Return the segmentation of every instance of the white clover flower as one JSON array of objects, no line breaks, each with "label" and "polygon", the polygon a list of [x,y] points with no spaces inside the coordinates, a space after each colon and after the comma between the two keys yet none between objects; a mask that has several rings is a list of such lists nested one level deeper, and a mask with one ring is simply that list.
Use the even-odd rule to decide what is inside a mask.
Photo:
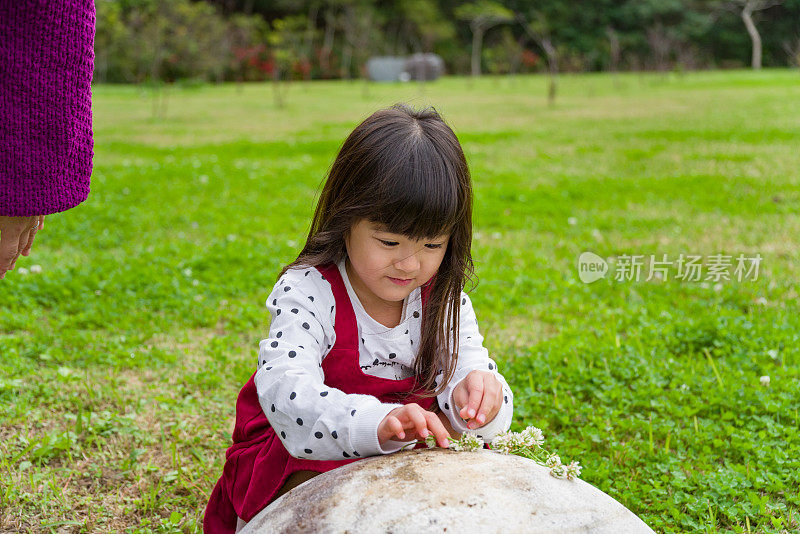
[{"label": "white clover flower", "polygon": [[574,226],[576,225],[578,221],[577,218],[573,217],[569,217],[568,220],[568,224],[572,226]]},{"label": "white clover flower", "polygon": [[566,466],[566,475],[567,479],[572,480],[580,475],[582,468],[576,460]]},{"label": "white clover flower", "polygon": [[556,454],[552,454],[546,459],[545,464],[546,466],[552,468],[562,465],[560,457]]},{"label": "white clover flower", "polygon": [[40,265],[36,264],[32,265],[31,264],[30,271],[31,273],[35,273],[37,274],[42,272],[42,268]]},{"label": "white clover flower", "polygon": [[507,432],[499,432],[493,439],[491,443],[492,450],[505,454],[509,454],[512,450],[510,436]]},{"label": "white clover flower", "polygon": [[755,300],[755,303],[759,305],[767,305],[768,303],[767,299],[763,297],[759,297],[759,298]]},{"label": "white clover flower", "polygon": [[770,377],[765,375],[760,377],[760,381],[761,385],[765,387],[769,387],[770,383]]},{"label": "white clover flower", "polygon": [[484,443],[483,439],[479,437],[475,434],[469,433],[464,433],[461,438],[461,444],[463,448],[462,450],[473,451],[482,450]]},{"label": "white clover flower", "polygon": [[533,426],[529,426],[521,432],[521,436],[523,441],[526,446],[531,447],[541,447],[544,442],[544,438],[542,430]]},{"label": "white clover flower", "polygon": [[551,476],[558,478],[562,478],[560,479],[566,478],[567,474],[567,467],[560,463],[557,465],[552,466],[550,472]]},{"label": "white clover flower", "polygon": [[434,435],[430,434],[425,438],[425,442],[428,448],[432,448],[436,447],[436,440]]},{"label": "white clover flower", "polygon": [[18,274],[21,276],[25,276],[29,274],[29,270],[27,268],[21,267],[17,269]]},{"label": "white clover flower", "polygon": [[183,274],[187,277],[191,277],[193,272],[191,268],[186,268],[183,270]]},{"label": "white clover flower", "polygon": [[525,444],[525,439],[521,433],[517,432],[510,432],[506,435],[508,435],[508,441],[510,448],[515,449],[525,447],[526,443]]}]

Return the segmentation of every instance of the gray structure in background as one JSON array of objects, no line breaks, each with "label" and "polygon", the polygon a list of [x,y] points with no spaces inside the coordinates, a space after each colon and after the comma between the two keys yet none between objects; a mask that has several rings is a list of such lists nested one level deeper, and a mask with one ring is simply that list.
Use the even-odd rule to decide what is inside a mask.
[{"label": "gray structure in background", "polygon": [[407,57],[397,56],[378,56],[370,58],[366,65],[368,78],[373,81],[384,81],[388,82],[416,80],[421,81],[434,80],[444,74],[444,62],[440,56],[432,54],[415,54]]},{"label": "gray structure in background", "polygon": [[430,53],[424,54],[415,54],[407,58],[405,64],[405,69],[411,80],[420,80],[425,81],[430,80],[434,80],[444,74],[444,61],[439,55]]}]

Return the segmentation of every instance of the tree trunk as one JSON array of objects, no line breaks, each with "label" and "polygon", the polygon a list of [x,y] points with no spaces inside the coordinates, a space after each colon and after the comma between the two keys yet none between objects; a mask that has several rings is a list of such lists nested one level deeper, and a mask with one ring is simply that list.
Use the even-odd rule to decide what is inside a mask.
[{"label": "tree trunk", "polygon": [[548,64],[549,77],[548,100],[548,105],[552,106],[555,102],[557,87],[557,79],[558,67],[556,50],[549,39],[545,38],[542,41],[542,46],[546,53]]},{"label": "tree trunk", "polygon": [[754,69],[761,69],[762,47],[761,38],[753,21],[752,16],[753,7],[751,2],[748,1],[741,12],[741,16],[752,42],[752,52],[751,67]]},{"label": "tree trunk", "polygon": [[344,79],[351,79],[350,69],[351,65],[352,53],[352,47],[348,44],[344,44],[342,48],[342,58],[341,62],[340,77]]},{"label": "tree trunk", "polygon": [[330,66],[330,56],[332,52],[334,40],[336,23],[335,16],[333,12],[333,8],[329,8],[325,13],[324,17],[325,21],[325,31],[322,46],[320,52],[320,65],[324,76],[329,76]]},{"label": "tree trunk", "polygon": [[519,18],[518,20],[521,24],[527,35],[531,37],[545,52],[547,58],[549,82],[548,93],[548,103],[550,106],[554,105],[557,89],[557,82],[558,64],[557,51],[552,42],[548,34],[534,31],[526,20]]},{"label": "tree trunk", "polygon": [[312,4],[309,10],[306,32],[305,32],[303,49],[308,61],[308,70],[304,74],[304,79],[307,81],[311,79],[311,66],[313,65],[314,47],[313,39],[314,37],[314,31],[316,28],[316,21],[318,10],[317,4]]},{"label": "tree trunk", "polygon": [[610,70],[613,72],[618,72],[621,55],[621,48],[619,39],[615,30],[611,26],[607,26],[605,31],[609,41],[610,51]]},{"label": "tree trunk", "polygon": [[351,80],[351,62],[353,55],[353,44],[355,40],[354,30],[355,26],[353,7],[348,5],[344,9],[343,18],[344,40],[342,47],[341,59],[340,78]]},{"label": "tree trunk", "polygon": [[274,100],[277,108],[284,108],[284,100],[283,95],[281,92],[281,75],[280,68],[276,65],[273,71],[273,79],[272,83]]},{"label": "tree trunk", "polygon": [[474,78],[480,76],[481,72],[481,49],[482,45],[483,29],[481,26],[475,25],[473,28],[472,57],[471,64],[471,74]]}]

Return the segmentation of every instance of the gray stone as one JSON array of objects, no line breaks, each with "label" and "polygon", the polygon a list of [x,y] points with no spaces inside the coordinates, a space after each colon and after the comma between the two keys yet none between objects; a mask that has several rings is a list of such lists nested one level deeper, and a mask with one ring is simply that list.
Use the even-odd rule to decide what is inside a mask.
[{"label": "gray stone", "polygon": [[404,57],[388,56],[370,57],[366,64],[367,74],[369,79],[375,81],[394,82],[400,80],[401,76],[404,72],[406,60]]},{"label": "gray stone", "polygon": [[486,450],[465,453],[437,448],[412,450],[367,458],[319,475],[293,489],[273,502],[244,527],[241,534],[262,534],[282,532],[410,534],[473,531],[484,533],[572,533],[583,532],[617,534],[652,533],[651,529],[635,515],[611,497],[584,481],[557,479],[549,475],[549,470],[528,459]]},{"label": "gray stone", "polygon": [[444,74],[445,65],[443,60],[439,55],[430,53],[426,54],[419,53],[408,57],[405,63],[405,71],[408,73],[411,80],[424,81],[435,80]]}]

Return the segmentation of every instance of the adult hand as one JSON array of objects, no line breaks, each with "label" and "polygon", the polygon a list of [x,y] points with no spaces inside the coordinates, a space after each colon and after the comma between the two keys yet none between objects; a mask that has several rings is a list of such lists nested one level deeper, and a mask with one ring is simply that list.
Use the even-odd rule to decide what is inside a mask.
[{"label": "adult hand", "polygon": [[423,440],[431,433],[436,437],[439,445],[445,448],[449,446],[448,438],[450,437],[441,420],[435,413],[424,409],[415,403],[410,403],[400,407],[396,408],[387,414],[378,426],[378,440],[382,444],[389,440],[406,441]]},{"label": "adult hand", "polygon": [[453,390],[453,400],[458,413],[467,422],[468,429],[474,429],[483,426],[494,419],[502,405],[503,399],[502,384],[491,371],[472,370]]},{"label": "adult hand", "polygon": [[4,278],[6,272],[13,269],[20,254],[28,256],[35,236],[43,226],[44,216],[38,216],[20,217],[0,216],[0,279]]}]

